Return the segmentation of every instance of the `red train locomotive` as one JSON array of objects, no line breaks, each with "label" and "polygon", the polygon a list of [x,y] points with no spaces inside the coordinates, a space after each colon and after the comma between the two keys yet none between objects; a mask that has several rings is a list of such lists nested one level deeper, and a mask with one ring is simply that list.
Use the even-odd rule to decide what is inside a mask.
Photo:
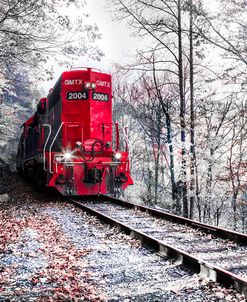
[{"label": "red train locomotive", "polygon": [[82,68],[82,69],[63,72],[48,96],[41,99],[37,106],[37,112],[23,124],[23,130],[18,148],[17,159],[17,170],[25,175],[56,189],[64,195],[92,195],[103,194],[116,195],[129,185],[133,184],[130,174],[130,169],[128,153],[128,143],[125,129],[120,129],[118,123],[112,123],[112,87],[110,75],[90,68]]}]

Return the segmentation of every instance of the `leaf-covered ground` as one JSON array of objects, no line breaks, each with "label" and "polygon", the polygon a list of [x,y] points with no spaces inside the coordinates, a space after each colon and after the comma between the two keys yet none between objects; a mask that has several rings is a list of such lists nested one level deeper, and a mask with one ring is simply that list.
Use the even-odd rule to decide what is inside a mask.
[{"label": "leaf-covered ground", "polygon": [[11,198],[10,202],[0,203],[0,302],[15,301],[36,301],[40,302],[53,301],[122,301],[127,302],[131,301],[146,302],[160,301],[173,302],[204,302],[215,301],[219,302],[230,301],[234,302],[245,301],[242,295],[233,290],[225,289],[214,283],[208,283],[197,275],[188,272],[170,261],[166,261],[153,253],[142,248],[137,240],[132,239],[116,230],[110,228],[72,206],[45,192],[37,192],[31,187],[24,183],[15,175],[0,178],[0,191],[9,194]]},{"label": "leaf-covered ground", "polygon": [[[11,177],[7,175],[1,179],[0,190],[5,191],[11,196],[11,201],[4,204],[0,204],[0,301],[100,301],[105,300],[105,296],[98,290],[87,267],[86,263],[83,259],[89,251],[86,248],[80,249],[71,244],[64,232],[58,227],[50,215],[39,211],[37,207],[33,206],[39,198],[36,193],[32,192],[33,188],[22,182],[14,173]],[[52,199],[50,196],[42,193],[40,197]],[[40,205],[45,207],[46,201]]]},{"label": "leaf-covered ground", "polygon": [[84,301],[102,301],[104,298],[96,289],[83,257],[88,253],[88,249],[79,249],[74,247],[60,229],[59,230],[49,215],[32,212],[21,218],[18,207],[13,206],[0,212],[0,259],[1,263],[0,272],[0,300],[8,301],[20,300],[25,301],[25,299],[39,301]]}]

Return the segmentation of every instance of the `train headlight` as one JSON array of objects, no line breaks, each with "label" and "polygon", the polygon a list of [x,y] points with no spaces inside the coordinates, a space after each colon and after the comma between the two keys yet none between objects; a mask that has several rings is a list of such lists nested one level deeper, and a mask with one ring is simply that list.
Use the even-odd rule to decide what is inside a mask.
[{"label": "train headlight", "polygon": [[89,82],[87,82],[84,84],[86,89],[90,89],[91,87],[91,83]]},{"label": "train headlight", "polygon": [[70,160],[72,156],[72,153],[68,152],[67,151],[64,155],[64,159],[66,160]]},{"label": "train headlight", "polygon": [[89,82],[85,82],[84,85],[85,89],[95,89],[96,87],[96,83]]},{"label": "train headlight", "polygon": [[114,157],[119,160],[122,156],[120,152],[116,152],[118,153],[115,153]]}]

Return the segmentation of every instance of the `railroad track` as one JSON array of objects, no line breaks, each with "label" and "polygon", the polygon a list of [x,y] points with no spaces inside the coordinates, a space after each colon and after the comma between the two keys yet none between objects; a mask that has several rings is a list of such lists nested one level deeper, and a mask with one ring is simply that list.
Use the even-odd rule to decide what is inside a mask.
[{"label": "railroad track", "polygon": [[106,197],[99,201],[84,201],[69,199],[74,205],[78,206],[90,214],[98,217],[105,222],[118,227],[124,232],[129,235],[140,240],[144,246],[151,248],[165,258],[172,258],[176,260],[178,264],[184,265],[193,271],[202,275],[225,286],[232,286],[237,290],[243,293],[247,296],[247,235],[240,233],[204,224],[162,211],[128,202]]}]

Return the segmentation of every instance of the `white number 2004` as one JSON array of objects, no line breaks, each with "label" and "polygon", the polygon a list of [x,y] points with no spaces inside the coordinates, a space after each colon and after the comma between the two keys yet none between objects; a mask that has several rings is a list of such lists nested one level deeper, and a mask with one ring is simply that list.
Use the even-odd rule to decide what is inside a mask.
[{"label": "white number 2004", "polygon": [[108,94],[93,92],[92,97],[94,100],[102,101],[107,102],[108,100]]},{"label": "white number 2004", "polygon": [[84,100],[88,99],[88,95],[87,92],[69,92],[67,95],[67,99],[70,100]]}]

